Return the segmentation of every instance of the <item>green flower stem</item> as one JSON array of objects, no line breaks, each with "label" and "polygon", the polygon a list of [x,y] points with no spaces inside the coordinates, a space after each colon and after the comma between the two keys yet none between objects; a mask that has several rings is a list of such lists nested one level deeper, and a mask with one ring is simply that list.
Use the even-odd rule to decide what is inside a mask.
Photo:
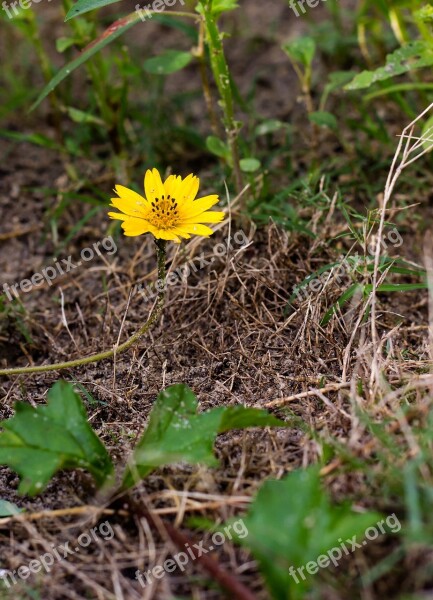
[{"label": "green flower stem", "polygon": [[159,319],[162,313],[165,301],[166,273],[166,240],[155,240],[157,251],[158,275],[158,281],[157,285],[158,295],[156,303],[146,323],[134,334],[126,341],[120,345],[116,345],[110,350],[89,356],[65,362],[39,366],[18,368],[4,369],[0,369],[0,376],[10,376],[24,374],[41,373],[71,368],[97,362],[118,356],[126,351],[141,339]]},{"label": "green flower stem", "polygon": [[220,104],[223,110],[224,118],[224,123],[228,145],[230,152],[236,187],[238,193],[242,192],[243,184],[242,175],[240,167],[238,144],[238,138],[239,128],[235,118],[234,103],[231,82],[230,73],[226,59],[220,33],[217,26],[216,19],[212,11],[212,2],[207,1],[201,3],[206,28],[207,38],[210,49],[210,58],[211,66],[214,77],[220,96]]}]

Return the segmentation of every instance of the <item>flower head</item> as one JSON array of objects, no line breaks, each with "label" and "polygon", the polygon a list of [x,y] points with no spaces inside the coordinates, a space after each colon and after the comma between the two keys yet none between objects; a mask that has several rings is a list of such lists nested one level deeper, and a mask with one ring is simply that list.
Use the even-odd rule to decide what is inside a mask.
[{"label": "flower head", "polygon": [[157,168],[146,172],[144,182],[145,197],[124,186],[116,185],[115,191],[119,197],[111,198],[111,205],[122,213],[108,212],[110,218],[123,221],[122,227],[126,236],[136,236],[151,232],[155,238],[180,242],[180,238],[188,239],[193,235],[208,236],[212,234],[213,230],[202,223],[220,223],[224,217],[224,212],[209,211],[219,200],[218,195],[210,195],[196,200],[199,187],[199,179],[192,174],[183,179],[179,176],[171,175],[163,182]]}]

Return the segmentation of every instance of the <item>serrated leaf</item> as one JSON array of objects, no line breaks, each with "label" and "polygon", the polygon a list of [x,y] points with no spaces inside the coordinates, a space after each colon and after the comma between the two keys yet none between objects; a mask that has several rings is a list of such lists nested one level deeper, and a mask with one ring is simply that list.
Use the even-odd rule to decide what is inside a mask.
[{"label": "serrated leaf", "polygon": [[249,534],[237,538],[240,543],[249,548],[259,563],[261,572],[266,580],[274,598],[280,600],[304,598],[311,578],[306,571],[304,579],[298,574],[297,582],[290,573],[290,568],[304,567],[310,561],[315,561],[318,557],[339,546],[341,540],[353,539],[354,535],[360,540],[368,527],[372,526],[380,520],[380,515],[376,513],[356,514],[349,505],[337,506],[333,505],[322,487],[318,467],[309,467],[308,469],[295,471],[280,481],[266,481],[260,489],[246,517],[243,518],[243,530]]},{"label": "serrated leaf", "polygon": [[158,56],[145,60],[143,66],[146,71],[152,74],[168,75],[178,71],[186,67],[191,61],[193,57],[191,53],[174,50],[168,50]]},{"label": "serrated leaf", "polygon": [[21,494],[33,495],[42,491],[55,472],[61,469],[83,468],[91,473],[99,487],[108,482],[114,473],[113,465],[107,451],[89,424],[84,406],[80,397],[74,390],[72,385],[64,381],[59,381],[50,389],[47,405],[35,408],[27,404],[19,402],[15,407],[16,415],[0,424],[6,430],[0,434],[0,464],[7,465],[18,473],[22,478],[19,488]]},{"label": "serrated leaf", "polygon": [[420,41],[411,42],[400,48],[395,51],[386,57],[386,65],[373,71],[364,71],[356,76],[351,83],[347,84],[344,89],[349,90],[355,90],[368,88],[375,83],[424,67],[429,67],[433,65],[433,48],[426,42]]},{"label": "serrated leaf", "polygon": [[220,407],[197,414],[198,402],[193,392],[186,385],[178,384],[170,387],[159,394],[151,413],[147,429],[137,445],[124,475],[123,488],[128,488],[159,466],[183,462],[213,466],[218,465],[213,449],[217,435],[233,429],[242,429],[248,427],[259,427],[274,426],[285,427],[290,426],[264,411],[241,406],[231,407]]},{"label": "serrated leaf", "polygon": [[65,21],[69,20],[85,13],[120,1],[121,0],[78,0],[70,9],[65,17]]}]

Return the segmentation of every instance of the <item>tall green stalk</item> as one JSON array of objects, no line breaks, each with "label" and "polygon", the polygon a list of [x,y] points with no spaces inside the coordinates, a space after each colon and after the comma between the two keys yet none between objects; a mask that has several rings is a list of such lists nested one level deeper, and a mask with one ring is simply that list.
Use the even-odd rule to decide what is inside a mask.
[{"label": "tall green stalk", "polygon": [[239,126],[235,119],[234,101],[232,92],[230,72],[224,51],[221,34],[218,28],[216,17],[212,10],[212,0],[203,0],[199,5],[205,24],[207,41],[210,53],[210,62],[215,82],[219,91],[220,99],[220,104],[223,111],[223,121],[230,154],[237,192],[240,193],[243,187],[243,181],[240,166],[238,143]]}]

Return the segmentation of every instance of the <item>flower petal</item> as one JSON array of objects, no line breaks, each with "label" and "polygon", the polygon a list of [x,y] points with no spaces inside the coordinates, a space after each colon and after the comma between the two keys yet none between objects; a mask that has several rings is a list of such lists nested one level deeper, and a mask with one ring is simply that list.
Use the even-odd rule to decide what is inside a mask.
[{"label": "flower petal", "polygon": [[145,180],[144,184],[146,197],[150,203],[156,199],[154,198],[161,198],[165,193],[164,186],[162,182],[161,177],[158,170],[154,168],[152,171],[148,170],[145,175]]},{"label": "flower petal", "polygon": [[226,216],[224,212],[214,211],[207,211],[199,214],[194,217],[182,220],[182,224],[208,223],[219,223],[224,220],[225,216]]},{"label": "flower petal", "polygon": [[215,232],[210,228],[205,225],[196,223],[182,223],[180,227],[186,232],[195,235],[205,236],[206,237],[213,234]]},{"label": "flower petal", "polygon": [[115,191],[121,199],[126,201],[130,203],[138,204],[138,206],[146,205],[147,203],[146,199],[141,195],[134,191],[124,186],[120,185],[115,185]]},{"label": "flower petal", "polygon": [[164,183],[165,192],[166,196],[169,196],[176,199],[179,198],[179,192],[180,186],[182,182],[182,178],[180,176],[170,175]]},{"label": "flower petal", "polygon": [[182,219],[189,219],[194,217],[207,210],[219,202],[219,198],[218,195],[210,195],[189,203],[187,205],[179,207],[179,211]]},{"label": "flower petal", "polygon": [[169,230],[156,229],[152,232],[156,239],[160,239],[172,241],[179,243],[180,241],[178,237],[174,231],[174,228],[172,228]]},{"label": "flower petal", "polygon": [[191,236],[181,225],[176,227],[173,230],[174,233],[186,239],[190,239],[191,237]]},{"label": "flower petal", "polygon": [[179,201],[181,207],[182,206],[189,204],[196,198],[201,180],[192,174],[190,174],[185,178],[180,187],[179,194],[179,198],[175,198]]},{"label": "flower petal", "polygon": [[124,231],[125,236],[136,236],[141,235],[145,233],[154,233],[155,229],[149,222],[143,219],[136,218],[132,217],[127,217],[122,224],[122,228]]},{"label": "flower petal", "polygon": [[122,214],[113,212],[109,212],[108,215],[111,219],[115,219],[123,221],[128,220],[126,219],[131,218],[130,216],[126,214]]},{"label": "flower petal", "polygon": [[[138,202],[133,202],[129,200],[122,198],[111,198],[111,202],[110,206],[114,207],[121,211],[127,215],[134,217],[144,217],[145,213],[144,206],[140,206]],[[144,205],[144,197],[142,202],[140,204]]]}]

